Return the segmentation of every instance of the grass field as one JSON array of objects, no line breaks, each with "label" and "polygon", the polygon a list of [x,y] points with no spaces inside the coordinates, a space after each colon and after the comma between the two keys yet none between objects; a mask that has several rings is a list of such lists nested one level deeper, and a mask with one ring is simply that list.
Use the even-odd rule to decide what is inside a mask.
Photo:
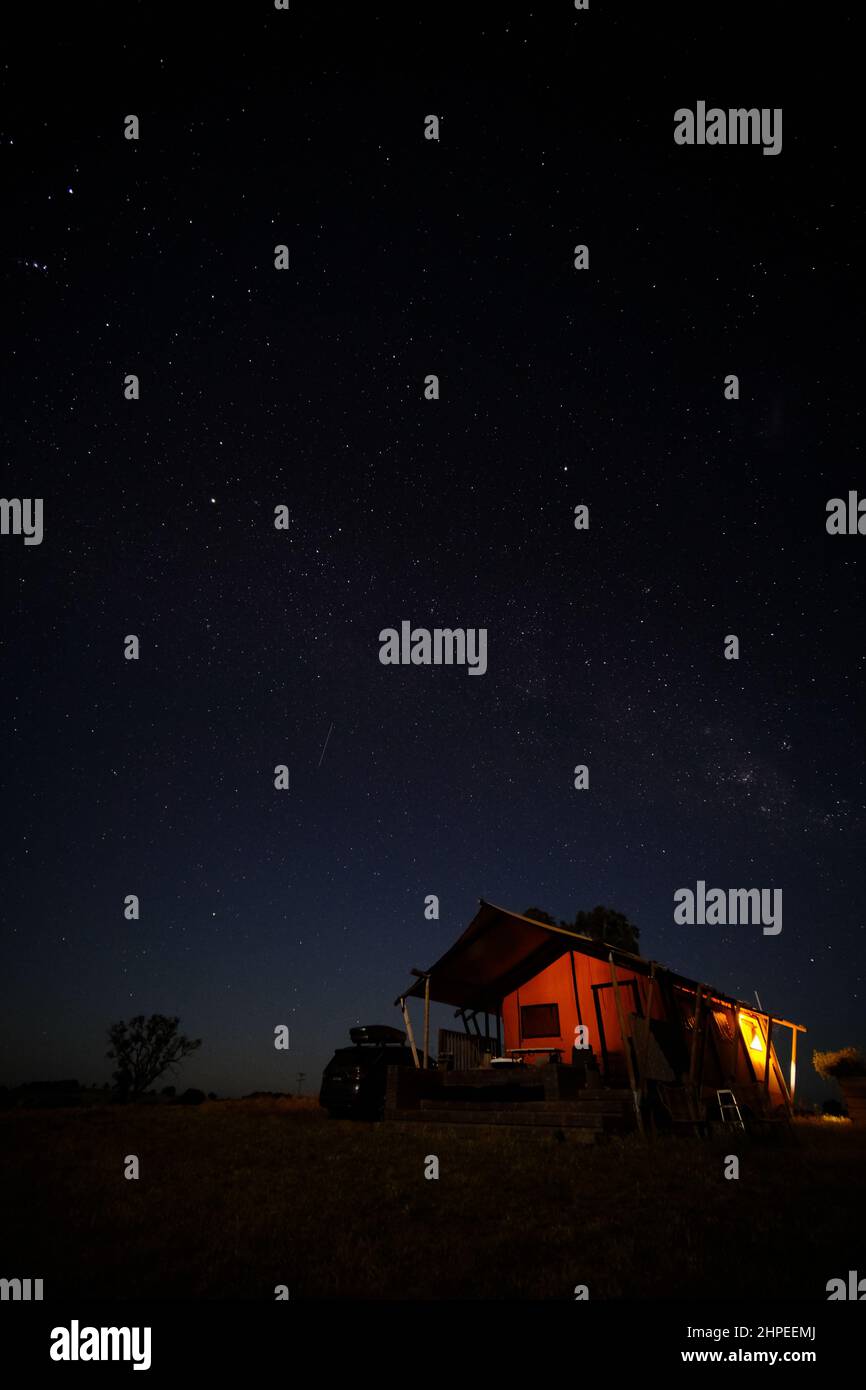
[{"label": "grass field", "polygon": [[[77,1110],[16,1111],[1,1114],[2,1275],[45,1279],[45,1297],[273,1299],[275,1285],[286,1284],[293,1299],[572,1299],[575,1284],[588,1284],[590,1298],[826,1298],[825,1282],[854,1268],[866,1274],[866,1132],[843,1124],[795,1123],[793,1143],[764,1145],[740,1137],[661,1139],[648,1146],[631,1137],[590,1148],[511,1135],[445,1137],[432,1131],[397,1135],[384,1126],[328,1120],[312,1101],[221,1102],[194,1107],[103,1106]],[[724,1154],[740,1155],[740,1180],[723,1178]],[[124,1159],[132,1153],[140,1159],[140,1180],[124,1179]],[[424,1158],[439,1156],[440,1180],[424,1179]]]}]

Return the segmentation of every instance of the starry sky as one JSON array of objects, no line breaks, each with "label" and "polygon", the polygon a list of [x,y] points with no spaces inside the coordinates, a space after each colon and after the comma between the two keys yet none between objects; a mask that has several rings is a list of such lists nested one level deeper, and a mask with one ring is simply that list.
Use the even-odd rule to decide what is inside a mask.
[{"label": "starry sky", "polygon": [[[3,274],[7,308],[2,395],[5,496],[44,498],[44,543],[0,536],[5,983],[2,1082],[62,1076],[103,1083],[107,1025],[140,1012],[174,1013],[203,1046],[177,1080],[226,1094],[317,1087],[322,1067],[356,1022],[400,1023],[394,997],[453,942],[484,898],[519,911],[536,904],[561,917],[606,902],[639,924],[644,954],[808,1026],[804,1051],[865,1043],[862,538],[826,535],[826,501],[863,485],[858,127],[806,85],[788,91],[766,45],[716,75],[714,35],[666,37],[610,13],[482,5],[450,45],[447,16],[293,4],[289,14],[250,5],[225,30],[186,35],[142,5],[97,17],[12,36],[5,76]],[[696,101],[784,108],[783,153],[675,146],[673,112]],[[673,924],[673,893],[701,879],[709,886],[782,888],[784,931]],[[487,628],[488,671],[380,665],[378,633],[400,625]],[[817,1099],[831,1093],[801,1066],[800,1087]],[[141,921],[123,919],[127,893],[141,895]],[[275,1025],[290,1026],[290,1052],[273,1050]],[[140,636],[141,660],[123,660],[125,635]],[[124,400],[126,374],[140,375],[141,400]],[[441,117],[439,143],[423,139],[427,114]],[[126,114],[139,114],[140,140],[122,138]],[[440,896],[440,921],[424,919],[425,895]],[[289,245],[290,269],[274,270],[274,245]],[[589,765],[590,789],[573,790],[575,765]],[[739,375],[740,400],[723,399],[726,374]],[[439,375],[441,399],[424,400],[426,374]],[[589,246],[589,270],[573,269],[575,244]],[[275,765],[289,766],[290,790],[274,790]],[[740,636],[740,661],[722,656],[729,633]],[[590,507],[589,530],[574,530],[576,505]],[[278,504],[290,508],[288,532],[272,525]]]}]

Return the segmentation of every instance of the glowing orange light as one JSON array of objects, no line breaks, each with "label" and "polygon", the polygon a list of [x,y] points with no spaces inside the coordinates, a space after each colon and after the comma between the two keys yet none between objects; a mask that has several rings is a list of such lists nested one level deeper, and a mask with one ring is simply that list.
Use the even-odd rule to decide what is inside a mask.
[{"label": "glowing orange light", "polygon": [[762,1055],[765,1050],[765,1045],[762,1032],[758,1021],[754,1017],[740,1013],[740,1026],[748,1049]]}]

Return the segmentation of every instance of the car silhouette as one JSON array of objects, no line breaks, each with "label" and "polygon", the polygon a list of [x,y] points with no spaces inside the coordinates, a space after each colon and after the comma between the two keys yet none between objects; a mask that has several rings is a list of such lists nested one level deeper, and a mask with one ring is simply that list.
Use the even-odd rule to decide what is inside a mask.
[{"label": "car silhouette", "polygon": [[388,1066],[415,1066],[412,1050],[407,1046],[405,1033],[385,1025],[369,1025],[350,1028],[351,1047],[338,1048],[324,1070],[318,1103],[334,1118],[381,1119],[384,1110]]}]

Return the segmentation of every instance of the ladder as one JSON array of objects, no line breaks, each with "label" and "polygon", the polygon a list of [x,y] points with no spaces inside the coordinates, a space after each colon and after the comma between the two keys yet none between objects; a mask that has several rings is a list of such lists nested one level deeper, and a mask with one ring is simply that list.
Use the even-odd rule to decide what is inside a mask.
[{"label": "ladder", "polygon": [[734,1092],[729,1089],[717,1090],[717,1100],[722,1121],[730,1127],[738,1127],[745,1130],[745,1126],[742,1117]]}]

